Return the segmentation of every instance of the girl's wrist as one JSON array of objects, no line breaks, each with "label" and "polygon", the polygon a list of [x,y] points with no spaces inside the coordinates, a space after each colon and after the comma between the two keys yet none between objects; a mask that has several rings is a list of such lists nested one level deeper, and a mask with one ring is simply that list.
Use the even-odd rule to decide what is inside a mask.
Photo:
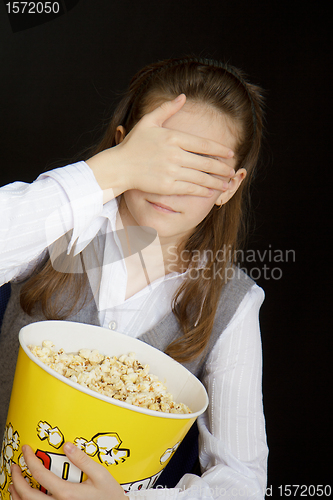
[{"label": "girl's wrist", "polygon": [[129,189],[128,183],[128,179],[126,176],[117,147],[114,147],[103,151],[86,160],[86,163],[92,171],[96,180],[103,192],[103,204],[118,196]]}]

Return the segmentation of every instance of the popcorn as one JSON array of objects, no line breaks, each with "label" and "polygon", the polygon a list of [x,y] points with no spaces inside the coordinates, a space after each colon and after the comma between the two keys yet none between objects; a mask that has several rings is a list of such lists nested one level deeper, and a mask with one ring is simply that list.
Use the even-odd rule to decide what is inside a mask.
[{"label": "popcorn", "polygon": [[98,393],[142,408],[168,413],[185,414],[192,412],[184,403],[175,403],[166,388],[156,375],[149,373],[149,364],[143,366],[137,359],[135,353],[123,354],[118,357],[103,356],[98,350],[81,349],[77,354],[65,353],[63,349],[56,351],[53,342],[45,340],[41,346],[28,346],[34,356],[61,375],[73,381]]}]

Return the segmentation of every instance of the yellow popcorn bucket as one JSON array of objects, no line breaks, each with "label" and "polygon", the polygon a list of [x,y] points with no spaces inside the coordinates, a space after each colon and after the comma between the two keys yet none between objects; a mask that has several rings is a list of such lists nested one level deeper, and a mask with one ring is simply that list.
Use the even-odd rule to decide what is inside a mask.
[{"label": "yellow popcorn bucket", "polygon": [[[0,499],[10,500],[8,489],[11,480],[10,469],[11,463],[17,463],[32,486],[46,492],[32,477],[24,461],[21,449],[22,445],[29,444],[46,467],[60,477],[73,482],[80,482],[86,479],[85,475],[67,459],[62,447],[65,441],[71,441],[85,451],[92,459],[106,467],[127,492],[152,487],[198,416],[204,412],[208,404],[207,393],[200,381],[180,364],[160,351],[141,341],[97,326],[63,321],[43,321],[28,325],[21,329],[19,336],[20,346],[0,460]],[[160,381],[165,384],[176,402],[184,403],[192,410],[192,414],[180,414],[164,413],[138,407],[101,395],[60,375],[44,364],[29,351],[28,345],[41,345],[44,340],[52,340],[57,350],[63,348],[66,353],[77,352],[82,348],[97,349],[102,355],[115,356],[135,352],[140,364],[150,364],[150,373],[157,375]]]}]

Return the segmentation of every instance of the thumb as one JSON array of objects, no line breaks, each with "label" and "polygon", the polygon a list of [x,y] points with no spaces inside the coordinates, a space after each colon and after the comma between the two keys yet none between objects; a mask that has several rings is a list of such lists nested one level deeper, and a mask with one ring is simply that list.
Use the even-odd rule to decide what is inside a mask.
[{"label": "thumb", "polygon": [[185,94],[181,94],[171,101],[167,101],[163,103],[157,108],[149,114],[153,124],[161,127],[165,121],[179,111],[184,105],[186,101],[186,97]]}]

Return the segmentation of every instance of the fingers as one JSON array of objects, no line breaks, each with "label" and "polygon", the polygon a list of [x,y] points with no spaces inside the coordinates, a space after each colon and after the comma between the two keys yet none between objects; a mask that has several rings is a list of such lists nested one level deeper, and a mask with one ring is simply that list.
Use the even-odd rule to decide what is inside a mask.
[{"label": "fingers", "polygon": [[147,120],[151,121],[152,125],[161,127],[165,121],[179,111],[184,105],[186,101],[186,96],[183,94],[181,94],[171,101],[167,101],[163,103],[152,112],[145,115]]},{"label": "fingers", "polygon": [[68,442],[64,444],[64,450],[66,455],[74,465],[75,465],[89,477],[93,482],[97,482],[101,480],[106,476],[109,477],[110,475],[106,469],[99,464],[93,460],[85,453],[72,443]]},{"label": "fingers", "polygon": [[174,140],[177,145],[182,149],[188,152],[195,153],[206,156],[226,158],[226,159],[234,157],[234,153],[229,147],[212,140],[194,135],[178,131],[174,131]]},{"label": "fingers", "polygon": [[11,467],[11,471],[13,484],[11,484],[8,488],[12,498],[12,500],[40,500],[45,499],[45,494],[38,490],[32,489],[28,483],[24,478],[21,473],[21,468],[17,465],[13,464]]},{"label": "fingers", "polygon": [[18,493],[17,493],[13,484],[11,484],[8,488],[8,490],[10,494],[10,499],[13,500],[21,500],[21,497],[19,497]]},{"label": "fingers", "polygon": [[[40,460],[36,457],[31,447],[26,445],[22,447],[25,460],[28,467],[36,481],[49,491],[58,490],[63,485],[64,481],[56,476],[44,467]],[[100,480],[105,474],[109,475],[108,471],[94,461],[74,444],[68,442],[65,443],[63,448],[65,453],[69,460],[88,476],[91,480],[96,481]]]},{"label": "fingers", "polygon": [[[189,181],[186,181],[186,176],[184,176],[184,181],[177,181],[175,186],[176,194],[180,194],[184,189],[186,189],[184,185],[181,185],[181,183],[187,183],[189,191],[185,194],[191,194],[194,189],[196,195],[198,187],[203,189],[202,193],[204,194],[198,196],[210,196],[212,190],[215,190],[223,192],[229,188],[229,185],[227,181],[221,178],[214,176],[206,174],[203,172],[198,172],[194,171],[191,175]],[[179,188],[181,191],[178,193]]]},{"label": "fingers", "polygon": [[186,151],[181,151],[179,154],[178,164],[185,167],[205,172],[209,174],[216,175],[223,177],[227,180],[235,176],[235,171],[232,166],[223,161],[219,159],[201,155]]},{"label": "fingers", "polygon": [[127,499],[123,489],[106,468],[94,461],[82,451],[73,444],[67,441],[64,446],[64,450],[67,456],[73,464],[77,466],[81,470],[88,476],[88,481],[85,483],[91,483],[91,487],[86,489],[87,494],[83,497],[81,488],[80,493],[80,500],[96,498],[104,499],[123,500]]},{"label": "fingers", "polygon": [[[58,491],[62,491],[64,481],[45,468],[41,461],[36,457],[30,446],[24,445],[22,449],[25,461],[34,479],[45,488],[48,492]],[[12,467],[12,480],[17,494],[24,500],[32,500],[41,498],[45,498],[45,494],[38,490],[31,488],[22,475],[19,467],[14,465]]]},{"label": "fingers", "polygon": [[[190,153],[184,151],[179,153],[176,164],[172,163],[172,159],[169,160],[169,164],[164,171],[166,177],[163,181],[163,186],[166,190],[171,189],[170,193],[167,190],[165,194],[192,194],[200,196],[210,196],[211,192],[207,191],[213,189],[223,192],[229,188],[229,180],[235,176],[235,170],[225,163],[219,160]],[[174,181],[170,183],[170,178]]]},{"label": "fingers", "polygon": [[[208,197],[212,196],[214,192],[213,189],[215,188],[206,188],[200,185],[196,184],[189,183],[187,182],[177,181],[174,185],[172,190],[174,195],[185,195],[201,197]],[[169,195],[169,191],[167,192],[161,194]]]},{"label": "fingers", "polygon": [[10,485],[8,489],[8,490],[10,494],[10,499],[13,500],[21,500],[21,499],[18,495],[13,485]]},{"label": "fingers", "polygon": [[[89,478],[82,483],[72,483],[58,477],[52,472],[46,469],[39,459],[35,456],[32,449],[28,446],[23,446],[22,449],[25,461],[34,479],[46,489],[49,494],[56,500],[64,500],[70,498],[73,500],[89,500],[93,499],[108,500],[111,498],[114,500],[125,500],[126,498],[123,488],[119,484],[108,471],[105,467],[95,462],[83,452],[71,443],[65,443],[64,450],[70,462],[86,473]],[[19,466],[12,464],[12,479],[13,483],[10,487],[10,492],[12,496],[12,500],[40,500],[45,499],[45,493],[39,490],[32,488],[23,477]]]},{"label": "fingers", "polygon": [[[210,156],[215,156],[225,158],[231,158],[234,156],[234,152],[230,148],[212,140],[206,139],[193,135],[173,130],[175,143],[184,150],[195,153]],[[167,101],[151,112],[145,115],[144,119],[149,121],[153,125],[161,127],[165,121],[180,110],[184,105],[186,101],[186,97],[184,94],[180,94],[177,98],[171,101]]]}]

